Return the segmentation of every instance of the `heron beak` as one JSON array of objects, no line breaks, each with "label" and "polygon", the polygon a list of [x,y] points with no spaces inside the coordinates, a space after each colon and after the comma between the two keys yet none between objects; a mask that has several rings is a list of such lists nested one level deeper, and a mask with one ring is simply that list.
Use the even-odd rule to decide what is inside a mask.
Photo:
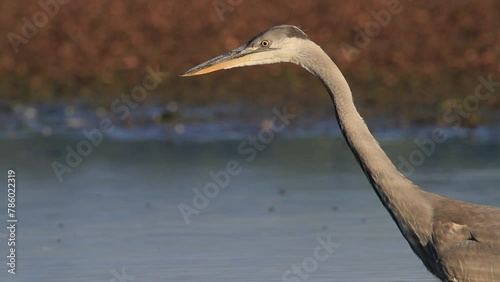
[{"label": "heron beak", "polygon": [[181,75],[182,77],[200,75],[212,72],[223,69],[227,69],[237,67],[242,65],[250,60],[250,56],[246,55],[252,54],[252,50],[248,49],[245,45],[243,45],[224,54],[207,61],[192,68],[187,71]]}]

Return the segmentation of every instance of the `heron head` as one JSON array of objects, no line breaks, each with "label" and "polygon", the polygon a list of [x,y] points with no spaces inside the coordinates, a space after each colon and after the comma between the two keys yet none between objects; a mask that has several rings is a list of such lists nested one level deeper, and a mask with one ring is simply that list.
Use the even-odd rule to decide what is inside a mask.
[{"label": "heron head", "polygon": [[188,70],[181,76],[192,76],[204,74],[216,71],[222,69],[228,69],[237,67],[257,65],[268,64],[283,62],[295,62],[294,57],[298,54],[297,49],[301,42],[308,40],[307,35],[297,27],[289,25],[279,25],[271,28],[259,34],[243,45],[224,54],[207,61]]}]

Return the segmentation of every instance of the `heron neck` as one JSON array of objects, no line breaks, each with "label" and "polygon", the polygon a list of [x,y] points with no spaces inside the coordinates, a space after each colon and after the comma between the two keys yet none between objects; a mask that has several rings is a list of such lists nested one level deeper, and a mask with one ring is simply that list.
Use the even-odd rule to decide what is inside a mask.
[{"label": "heron neck", "polygon": [[[417,238],[407,238],[417,236],[420,240],[424,240],[427,234],[423,234],[418,230],[413,230],[411,226],[419,226],[423,227],[430,223],[432,211],[430,207],[423,198],[423,191],[402,175],[384,152],[370,132],[367,126],[355,107],[350,89],[346,80],[338,68],[329,57],[319,46],[312,48],[316,54],[308,54],[309,64],[303,66],[318,77],[324,84],[328,91],[333,102],[338,123],[345,138],[357,161],[380,199],[397,224],[403,234],[409,241]],[[412,229],[408,234],[407,229]]]}]

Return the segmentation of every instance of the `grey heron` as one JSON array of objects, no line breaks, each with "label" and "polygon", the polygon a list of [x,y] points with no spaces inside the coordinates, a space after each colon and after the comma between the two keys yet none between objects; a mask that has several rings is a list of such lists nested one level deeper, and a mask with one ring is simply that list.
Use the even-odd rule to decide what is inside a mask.
[{"label": "grey heron", "polygon": [[500,208],[478,205],[444,197],[421,189],[399,172],[372,135],[355,106],[349,85],[339,69],[329,56],[300,29],[290,25],[280,25],[269,29],[259,34],[243,45],[224,54],[192,68],[183,74],[183,76],[201,75],[222,69],[285,62],[293,63],[301,66],[317,77],[324,85],[330,95],[341,131],[351,150],[378,197],[415,253],[430,272],[443,281],[500,281]]}]

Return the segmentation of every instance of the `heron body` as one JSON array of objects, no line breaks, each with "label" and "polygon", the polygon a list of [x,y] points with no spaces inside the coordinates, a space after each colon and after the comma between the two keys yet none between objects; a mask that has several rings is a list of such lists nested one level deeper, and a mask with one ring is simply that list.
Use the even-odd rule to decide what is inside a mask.
[{"label": "heron body", "polygon": [[500,208],[477,205],[448,198],[422,190],[399,172],[378,144],[355,107],[348,83],[336,65],[320,47],[308,38],[306,34],[295,26],[281,25],[269,29],[254,37],[246,44],[188,70],[183,76],[199,75],[222,69],[227,69],[236,67],[288,62],[300,65],[319,78],[330,95],[341,131],[351,150],[378,197],[393,219],[413,251],[421,260],[427,269],[442,281],[500,281]]}]

